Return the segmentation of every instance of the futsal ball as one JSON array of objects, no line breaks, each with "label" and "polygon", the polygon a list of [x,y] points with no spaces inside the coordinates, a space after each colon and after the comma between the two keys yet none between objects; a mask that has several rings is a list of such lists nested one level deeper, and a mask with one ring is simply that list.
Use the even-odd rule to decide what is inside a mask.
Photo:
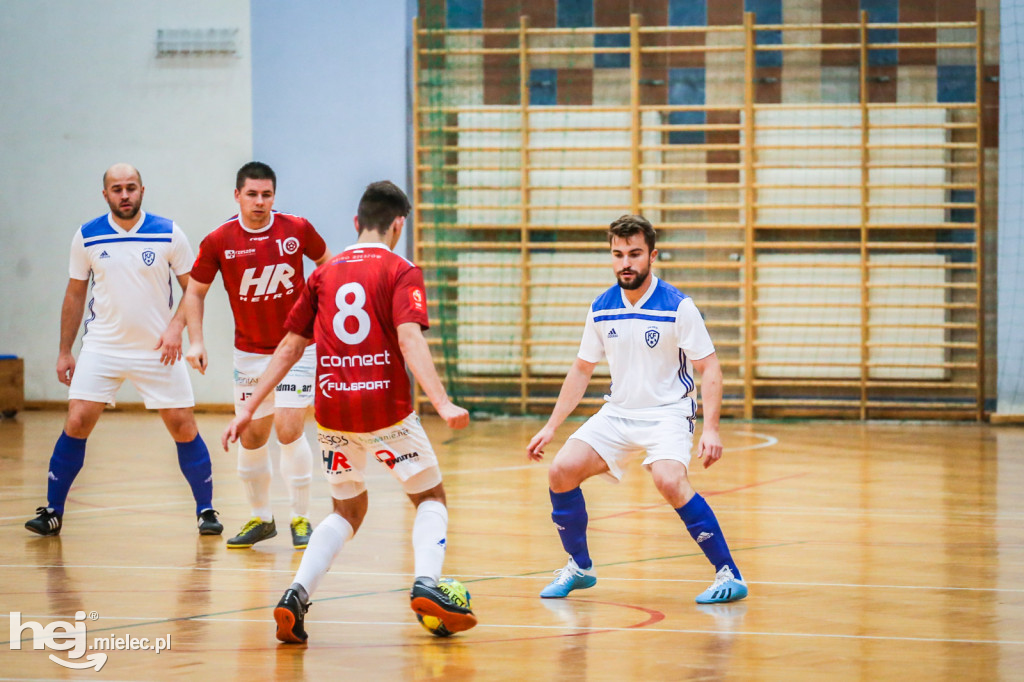
[{"label": "futsal ball", "polygon": [[[454,603],[459,606],[470,609],[470,593],[462,583],[452,578],[443,578],[438,581],[438,589],[442,592]],[[426,630],[437,637],[448,637],[452,634],[439,619],[433,616],[417,614],[417,619]]]}]

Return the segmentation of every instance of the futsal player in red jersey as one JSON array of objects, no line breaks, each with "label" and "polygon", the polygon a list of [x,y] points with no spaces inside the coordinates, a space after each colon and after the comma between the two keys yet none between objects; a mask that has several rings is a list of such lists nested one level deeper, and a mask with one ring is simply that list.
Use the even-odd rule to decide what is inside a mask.
[{"label": "futsal player in red jersey", "polygon": [[333,512],[316,526],[293,582],[274,611],[279,641],[301,643],[308,639],[303,625],[310,597],[346,542],[356,533],[367,511],[368,497],[364,481],[366,462],[372,457],[388,468],[401,485],[417,510],[412,532],[416,577],[410,594],[413,611],[439,618],[451,633],[473,628],[477,621],[471,610],[457,605],[436,587],[444,561],[448,520],[445,494],[437,458],[413,408],[407,365],[437,411],[452,429],[468,426],[469,412],[451,402],[433,364],[422,330],[429,326],[422,270],[392,251],[402,232],[411,205],[403,191],[389,181],[370,184],[361,199],[355,222],[359,240],[313,273],[284,325],[288,331],[246,404],[242,406],[222,437],[223,446],[244,436],[257,407],[299,358],[312,337],[317,345],[316,417],[322,460],[333,498]]},{"label": "futsal player in red jersey", "polygon": [[[250,399],[254,387],[285,332],[284,323],[291,308],[304,289],[304,256],[320,265],[332,256],[321,237],[307,219],[273,210],[277,176],[269,166],[259,162],[246,163],[236,174],[235,196],[240,213],[203,238],[191,275],[191,284],[185,302],[191,344],[186,358],[193,367],[204,374],[208,363],[202,327],[205,297],[219,270],[231,305],[235,324],[234,373],[234,397],[236,412]],[[270,499],[271,465],[268,444],[272,426],[276,431],[280,455],[280,469],[289,493],[292,510],[290,523],[293,547],[304,550],[310,537],[309,506],[313,453],[303,433],[306,410],[314,400],[315,348],[309,344],[293,369],[274,386],[274,398],[264,402],[253,415],[253,424],[242,438],[238,450],[238,469],[251,509],[251,516],[237,535],[227,541],[228,548],[246,548],[277,535]]]}]

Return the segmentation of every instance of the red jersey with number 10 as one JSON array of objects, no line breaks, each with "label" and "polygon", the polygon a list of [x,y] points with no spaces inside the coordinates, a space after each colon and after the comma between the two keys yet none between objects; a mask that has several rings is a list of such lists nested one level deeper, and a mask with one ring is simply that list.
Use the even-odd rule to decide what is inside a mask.
[{"label": "red jersey with number 10", "polygon": [[204,238],[190,275],[193,280],[210,285],[220,269],[233,313],[235,325],[235,347],[242,351],[261,354],[272,354],[285,333],[284,324],[288,314],[304,287],[303,255],[315,261],[324,255],[326,248],[324,240],[305,218],[274,211],[269,225],[255,232],[244,227],[237,216],[223,224]]},{"label": "red jersey with number 10", "polygon": [[409,261],[393,253],[382,243],[365,243],[351,246],[313,272],[285,324],[287,330],[314,340],[317,345],[317,391],[315,400],[316,420],[323,428],[364,434],[390,426],[412,414],[411,388],[404,359],[399,346],[397,327],[404,323],[418,323],[424,330],[429,326],[422,271]]}]

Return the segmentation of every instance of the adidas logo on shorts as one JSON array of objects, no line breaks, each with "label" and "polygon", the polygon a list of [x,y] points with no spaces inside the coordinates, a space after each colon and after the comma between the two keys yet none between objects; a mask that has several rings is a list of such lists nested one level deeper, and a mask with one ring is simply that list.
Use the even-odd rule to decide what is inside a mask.
[{"label": "adidas logo on shorts", "polygon": [[613,327],[609,332],[607,336],[609,338],[617,338],[617,333],[616,331]]}]

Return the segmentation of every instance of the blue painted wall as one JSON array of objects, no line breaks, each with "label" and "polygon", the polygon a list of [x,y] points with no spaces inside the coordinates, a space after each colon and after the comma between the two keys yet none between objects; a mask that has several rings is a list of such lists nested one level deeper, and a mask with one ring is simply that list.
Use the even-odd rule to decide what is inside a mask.
[{"label": "blue painted wall", "polygon": [[325,238],[335,252],[356,240],[352,220],[365,185],[375,180],[390,179],[411,194],[408,178],[407,138],[409,126],[407,66],[411,15],[407,0],[376,0],[372,3],[342,2],[251,0],[252,47],[252,113],[254,157],[273,166],[279,178],[276,208],[308,217]]}]

